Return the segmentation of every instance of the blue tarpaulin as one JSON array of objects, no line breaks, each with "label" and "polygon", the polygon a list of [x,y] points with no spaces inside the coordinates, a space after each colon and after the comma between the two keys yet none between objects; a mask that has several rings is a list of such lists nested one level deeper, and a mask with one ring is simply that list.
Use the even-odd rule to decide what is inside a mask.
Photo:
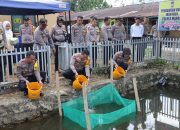
[{"label": "blue tarpaulin", "polygon": [[62,2],[54,0],[0,0],[0,14],[3,15],[27,15],[25,14],[32,15],[41,15],[53,13],[56,13],[64,11],[69,11],[70,9],[70,3],[68,2]]}]

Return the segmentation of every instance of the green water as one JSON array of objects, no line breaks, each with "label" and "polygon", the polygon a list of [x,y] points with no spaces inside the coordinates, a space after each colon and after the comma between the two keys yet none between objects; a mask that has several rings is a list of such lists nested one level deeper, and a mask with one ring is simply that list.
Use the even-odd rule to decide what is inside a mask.
[{"label": "green water", "polygon": [[[169,90],[161,91],[157,89],[157,90],[152,91],[141,94],[140,93],[140,97],[142,113],[136,114],[135,113],[125,117],[122,119],[117,121],[112,124],[100,126],[97,127],[93,130],[180,130],[180,90]],[[41,120],[30,121],[22,124],[2,129],[0,130],[86,130],[82,128],[77,124],[66,118],[60,118],[57,112],[53,112],[55,113],[51,113],[48,117]],[[116,104],[102,104],[91,109],[96,113],[106,113],[117,110],[118,109],[122,107]],[[133,95],[132,98],[134,98]]]}]

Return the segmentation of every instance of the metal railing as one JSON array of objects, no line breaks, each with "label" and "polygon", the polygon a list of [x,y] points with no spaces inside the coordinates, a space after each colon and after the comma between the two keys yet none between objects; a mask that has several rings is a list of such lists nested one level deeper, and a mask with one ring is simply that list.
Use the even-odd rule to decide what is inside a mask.
[{"label": "metal railing", "polygon": [[81,44],[72,44],[64,43],[62,44],[58,47],[59,51],[59,68],[64,70],[68,69],[71,56],[75,53],[80,52],[85,49],[88,49],[90,52],[91,64],[91,68],[97,67],[98,66],[100,67],[105,66],[109,66],[110,59],[113,58],[114,54],[119,51],[121,51],[126,47],[131,49],[131,55],[132,59],[135,64],[145,63],[147,61],[158,58],[174,62],[179,62],[180,60],[180,39],[166,38],[159,38],[155,39],[151,38],[143,38],[145,39],[135,40],[114,41],[108,42],[91,43]]},{"label": "metal railing", "polygon": [[[23,49],[23,51],[20,47],[19,51],[16,47],[13,51],[1,50],[0,51],[0,82],[17,82],[18,80],[16,76],[17,64],[21,59],[25,58],[27,51],[31,50],[30,49],[30,48],[26,50],[26,48]],[[36,57],[39,62],[40,71],[45,71],[46,73],[46,81],[51,79],[51,60],[50,47],[48,46],[45,47],[37,48],[33,48],[34,51],[36,55]]]}]

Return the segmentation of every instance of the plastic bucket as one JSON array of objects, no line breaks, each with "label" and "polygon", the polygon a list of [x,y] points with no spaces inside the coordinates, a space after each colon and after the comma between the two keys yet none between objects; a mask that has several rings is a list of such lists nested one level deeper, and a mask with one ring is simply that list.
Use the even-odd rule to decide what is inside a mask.
[{"label": "plastic bucket", "polygon": [[73,88],[77,90],[81,90],[82,88],[82,83],[85,82],[88,84],[88,79],[83,75],[78,75],[78,77],[76,79],[73,83]]},{"label": "plastic bucket", "polygon": [[121,78],[121,77],[125,75],[126,72],[125,71],[122,67],[117,67],[113,72],[113,80],[117,80]]},{"label": "plastic bucket", "polygon": [[33,82],[29,83],[29,85],[27,86],[28,92],[28,98],[31,99],[35,99],[33,100],[38,99],[40,98],[40,94],[42,87],[38,82]]}]

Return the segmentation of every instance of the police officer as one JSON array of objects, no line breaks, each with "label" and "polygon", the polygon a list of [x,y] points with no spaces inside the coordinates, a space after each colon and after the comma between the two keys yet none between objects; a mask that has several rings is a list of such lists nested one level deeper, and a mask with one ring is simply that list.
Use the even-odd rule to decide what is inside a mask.
[{"label": "police officer", "polygon": [[26,49],[27,51],[29,47],[32,51],[34,41],[34,37],[33,34],[34,36],[33,31],[33,24],[32,26],[29,22],[30,19],[27,17],[25,18],[24,19],[24,24],[20,25],[19,30],[20,35],[21,35],[22,40],[22,44],[21,47],[23,51],[25,47]]},{"label": "police officer", "polygon": [[[125,40],[126,36],[126,33],[125,28],[123,24],[123,19],[121,18],[117,18],[116,21],[116,25],[115,23],[112,27],[113,40],[117,41],[116,42],[120,41]],[[123,49],[123,47],[122,42],[119,46],[118,44],[116,48],[115,46],[115,52],[120,51],[124,50]]]},{"label": "police officer", "polygon": [[63,74],[64,77],[68,79],[71,79],[72,83],[75,79],[75,77],[76,77],[80,74],[85,75],[88,79],[90,76],[90,66],[89,68],[90,64],[89,51],[87,50],[85,50],[80,53],[76,53],[71,57],[70,64],[70,69],[66,70]]},{"label": "police officer", "polygon": [[18,85],[20,91],[24,91],[24,95],[26,96],[28,91],[27,90],[26,86],[31,82],[36,82],[38,81],[43,87],[42,77],[41,79],[40,73],[38,67],[36,67],[34,66],[36,62],[35,55],[36,54],[32,51],[28,51],[30,52],[27,52],[26,57],[20,61],[18,62],[17,67],[17,76],[19,80],[19,84]]},{"label": "police officer", "polygon": [[131,50],[128,48],[124,48],[123,51],[116,52],[113,59],[114,61],[115,67],[121,66],[119,67],[121,67],[125,70],[128,70],[129,67],[128,66],[132,63],[131,59],[130,55],[131,57]]},{"label": "police officer", "polygon": [[[39,26],[35,29],[34,36],[34,47],[35,49],[39,49],[41,47],[50,46],[54,54],[55,54],[56,51],[55,50],[54,44],[52,39],[47,28],[47,20],[45,18],[41,18],[39,22]],[[42,64],[46,64],[42,62],[44,62],[44,60],[42,60],[42,56],[41,55],[39,56],[40,70],[43,70],[42,66],[43,68]]]},{"label": "police officer", "polygon": [[105,17],[103,26],[101,28],[102,37],[101,40],[107,42],[108,41],[112,41],[113,40],[112,29],[110,23],[111,20],[110,17]]},{"label": "police officer", "polygon": [[[101,41],[105,41],[103,42],[105,43],[109,41],[112,41],[113,40],[112,29],[110,23],[111,20],[110,17],[105,17],[104,21],[104,25],[101,27]],[[107,65],[108,65],[108,62],[110,58],[110,52],[111,50],[109,46],[105,46],[103,50],[104,58],[104,64]]]},{"label": "police officer", "polygon": [[[100,35],[100,31],[97,25],[97,20],[99,20],[95,17],[93,17],[91,21],[91,23],[92,24],[88,25],[87,29],[86,42],[89,44],[97,44],[98,41],[99,43]],[[92,50],[93,63],[92,61],[94,67],[96,65],[95,62],[97,58],[97,47],[93,47]]]},{"label": "police officer", "polygon": [[72,43],[85,43],[86,29],[83,24],[83,17],[82,16],[78,16],[77,19],[77,20],[76,24],[73,25],[71,29],[72,29],[71,34],[72,32],[71,36],[72,34]]},{"label": "police officer", "polygon": [[116,20],[116,24],[113,25],[112,28],[113,40],[120,41],[120,40],[124,40],[126,37],[126,33],[125,28],[123,24],[123,19],[121,18],[117,18]]},{"label": "police officer", "polygon": [[90,25],[91,25],[94,18],[94,16],[91,16],[88,24],[85,25],[86,30]]},{"label": "police officer", "polygon": [[[1,21],[0,24],[0,54],[2,51],[3,50],[6,48],[7,42],[5,34],[3,27],[3,25]],[[5,67],[6,63],[5,65],[6,60],[5,57],[1,58],[3,56],[0,56],[0,82],[3,82],[3,78],[5,74],[5,72],[4,73],[3,75],[3,68],[4,70],[5,71]],[[4,69],[3,67],[4,65]]]},{"label": "police officer", "polygon": [[64,19],[63,21],[62,17],[57,17],[57,24],[54,26],[53,26],[50,34],[54,42],[56,51],[55,58],[55,71],[58,71],[58,47],[63,41],[64,43],[66,39],[65,38],[67,33],[64,24],[63,26]]}]

